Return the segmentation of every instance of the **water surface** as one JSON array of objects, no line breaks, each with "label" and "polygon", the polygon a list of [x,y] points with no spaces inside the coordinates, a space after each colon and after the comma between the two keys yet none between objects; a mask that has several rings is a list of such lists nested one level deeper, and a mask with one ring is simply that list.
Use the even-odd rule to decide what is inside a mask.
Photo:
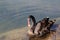
[{"label": "water surface", "polygon": [[[49,16],[51,18],[56,18],[60,17],[60,0],[0,0],[0,33],[8,31],[16,28],[20,28],[26,26],[27,26],[27,17],[30,15],[34,15],[35,16],[37,21],[45,17]],[[59,23],[60,23],[60,22],[59,21]]]}]

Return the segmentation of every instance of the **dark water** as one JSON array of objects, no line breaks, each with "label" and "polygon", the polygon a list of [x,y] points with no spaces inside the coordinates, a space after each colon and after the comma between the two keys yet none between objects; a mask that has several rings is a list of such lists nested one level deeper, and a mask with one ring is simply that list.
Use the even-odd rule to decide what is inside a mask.
[{"label": "dark water", "polygon": [[37,21],[40,19],[41,19],[48,16],[51,18],[56,18],[60,17],[60,0],[0,0],[0,33],[5,32],[12,29],[23,27],[27,25],[27,17],[30,15],[34,15],[35,16]]}]

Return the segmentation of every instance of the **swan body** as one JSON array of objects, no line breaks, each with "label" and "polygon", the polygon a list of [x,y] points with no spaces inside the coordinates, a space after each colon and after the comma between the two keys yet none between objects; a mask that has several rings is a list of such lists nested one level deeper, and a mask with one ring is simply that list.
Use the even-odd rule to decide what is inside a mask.
[{"label": "swan body", "polygon": [[[28,26],[29,30],[28,28],[28,34],[31,35],[35,35],[38,34],[38,30],[42,27],[39,26],[41,26],[40,21],[38,22],[36,22],[35,17],[31,15],[28,17]],[[49,34],[48,35],[48,36],[47,35],[45,39],[48,40],[46,38],[50,39],[48,37],[52,37],[50,36],[56,34],[56,30],[54,30],[59,27],[60,27],[60,25],[58,24],[54,24],[54,25],[50,27],[52,27]],[[32,20],[33,25],[31,27],[30,22]],[[55,29],[52,28],[54,27]],[[41,39],[43,39],[42,37]],[[56,25],[57,25],[57,26],[56,27]],[[34,37],[35,37],[36,36],[34,36]],[[43,35],[43,37],[44,37],[44,36]]]}]

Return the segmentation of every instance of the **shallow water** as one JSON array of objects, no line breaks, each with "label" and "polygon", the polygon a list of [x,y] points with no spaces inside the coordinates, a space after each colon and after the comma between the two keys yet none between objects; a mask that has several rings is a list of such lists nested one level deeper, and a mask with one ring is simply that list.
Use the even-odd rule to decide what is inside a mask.
[{"label": "shallow water", "polygon": [[[4,32],[17,28],[23,27],[27,25],[27,17],[30,15],[34,15],[35,16],[37,21],[45,17],[49,16],[51,18],[56,18],[60,17],[60,0],[0,0],[0,33]],[[59,21],[58,23],[60,23]]]}]

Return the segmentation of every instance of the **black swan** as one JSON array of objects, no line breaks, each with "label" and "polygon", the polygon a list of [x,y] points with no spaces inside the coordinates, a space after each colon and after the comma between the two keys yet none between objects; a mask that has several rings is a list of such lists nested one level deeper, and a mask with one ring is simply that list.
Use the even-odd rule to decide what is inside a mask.
[{"label": "black swan", "polygon": [[[41,31],[43,27],[47,26],[48,28],[47,29],[50,30],[51,26],[55,23],[51,21],[49,22],[50,24],[49,25],[47,25],[48,24],[49,18],[45,18],[42,21],[38,21],[37,23],[34,16],[31,15],[28,17],[28,27],[30,28],[29,30],[30,30],[30,32],[33,34],[35,33],[35,34],[38,34],[38,31]],[[32,19],[32,26],[30,25],[31,23],[30,23]],[[53,23],[51,24],[51,23]],[[42,26],[41,25],[42,25]],[[41,26],[41,27],[40,26]]]},{"label": "black swan", "polygon": [[[38,30],[41,32],[39,29],[41,29],[42,30],[42,27],[40,27],[41,25],[40,23],[41,23],[41,21],[36,22],[35,17],[31,15],[28,17],[28,27],[29,29],[28,29],[29,30],[28,33],[29,35],[36,35]],[[36,39],[36,40],[40,40],[41,39],[41,40],[44,40],[45,39],[48,40],[50,36],[51,37],[51,35],[53,35],[56,34],[56,32],[57,30],[53,30],[53,27],[59,27],[60,28],[60,25],[59,24],[54,24],[54,22],[51,21],[49,21],[49,19],[47,19],[49,22],[53,24],[47,26],[47,29],[49,29],[50,32],[47,35],[44,34],[43,37],[40,37],[40,36],[38,38],[36,36],[34,36],[34,38],[33,37],[30,37],[30,40],[35,40]],[[45,21],[42,20],[42,22],[45,22],[46,23],[45,26],[46,26],[46,24],[48,24],[48,22],[44,19]],[[33,23],[31,27],[30,23],[32,19],[32,22]],[[50,30],[51,27],[52,27],[52,30]],[[56,20],[53,20],[56,21]],[[54,25],[52,26],[52,25]],[[50,27],[51,26],[51,27]],[[46,27],[45,27],[46,28]],[[47,30],[48,31],[48,30]],[[44,32],[44,31],[43,32]],[[46,32],[46,31],[45,32]],[[36,34],[35,33],[36,33]]]}]

